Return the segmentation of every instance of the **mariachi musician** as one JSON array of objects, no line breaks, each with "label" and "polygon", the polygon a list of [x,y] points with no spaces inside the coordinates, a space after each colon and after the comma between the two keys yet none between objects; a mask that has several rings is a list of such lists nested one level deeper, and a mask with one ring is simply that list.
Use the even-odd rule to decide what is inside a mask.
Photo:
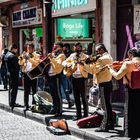
[{"label": "mariachi musician", "polygon": [[62,62],[65,60],[65,56],[62,50],[63,44],[60,42],[56,42],[54,45],[52,52],[53,53],[48,54],[48,55],[50,59],[50,67],[48,71],[48,77],[47,75],[48,84],[53,101],[53,105],[49,113],[50,114],[54,114],[56,116],[61,116],[62,114],[62,101],[61,96],[59,90],[60,73],[62,72],[63,68]]},{"label": "mariachi musician", "polygon": [[39,64],[41,60],[40,59],[40,55],[35,52],[34,49],[34,45],[32,44],[27,44],[26,52],[23,52],[19,57],[19,63],[22,67],[22,70],[24,82],[24,101],[25,109],[28,110],[29,108],[29,97],[31,87],[32,89],[32,104],[35,104],[34,95],[37,91],[37,79],[35,79],[31,80],[27,74],[30,71],[38,64]]},{"label": "mariachi musician", "polygon": [[[82,52],[82,46],[79,42],[75,44],[75,52],[70,55],[62,64],[64,65],[65,73],[63,74],[67,74],[66,70],[67,71],[68,69],[68,73],[70,72],[70,69],[72,73],[67,75],[69,76],[72,75],[72,83],[74,96],[76,108],[76,117],[74,117],[74,120],[77,120],[82,118],[83,117],[87,117],[88,115],[88,107],[87,98],[85,92],[85,81],[88,76],[88,74],[85,70],[84,72],[83,65],[83,61],[87,59],[88,56]],[[83,116],[82,116],[80,96],[82,99],[84,114]]]},{"label": "mariachi musician", "polygon": [[96,44],[95,48],[97,55],[100,54],[100,56],[95,63],[88,65],[90,64],[84,64],[84,69],[89,72],[89,73],[94,74],[96,80],[95,80],[96,82],[99,86],[99,90],[101,105],[102,109],[104,112],[103,120],[102,121],[101,126],[97,129],[94,131],[99,132],[106,132],[110,130],[110,129],[114,129],[114,126],[112,114],[112,107],[110,101],[110,97],[112,89],[112,76],[108,69],[109,68],[105,68],[106,65],[109,65],[113,63],[113,59],[112,58],[108,52],[104,44],[100,43],[98,44]]},{"label": "mariachi musician", "polygon": [[131,48],[128,52],[128,59],[124,61],[122,65],[118,71],[114,70],[113,66],[109,66],[110,73],[111,73],[114,78],[118,80],[122,78],[123,78],[123,84],[126,85],[127,93],[125,93],[125,97],[124,116],[125,117],[124,121],[124,128],[125,136],[130,137],[131,140],[136,140],[139,138],[140,138],[139,128],[140,124],[140,114],[138,110],[137,110],[140,105],[140,88],[133,89],[129,84],[129,81],[131,81],[131,74],[133,70],[140,66],[140,49],[135,48]]}]

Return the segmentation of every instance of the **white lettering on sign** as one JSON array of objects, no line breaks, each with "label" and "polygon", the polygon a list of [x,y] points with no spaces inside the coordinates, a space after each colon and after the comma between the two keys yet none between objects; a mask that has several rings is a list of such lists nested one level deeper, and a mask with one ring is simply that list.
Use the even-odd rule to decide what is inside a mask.
[{"label": "white lettering on sign", "polygon": [[27,26],[28,25],[41,24],[42,22],[42,9],[38,9],[35,7],[31,8],[29,8],[14,12],[12,16],[12,26],[15,27]]},{"label": "white lettering on sign", "polygon": [[52,9],[55,10],[57,10],[67,8],[75,7],[88,4],[88,0],[54,0],[54,4]]},{"label": "white lettering on sign", "polygon": [[84,26],[80,23],[71,24],[63,23],[63,28],[71,30],[74,29],[82,29],[83,27]]}]

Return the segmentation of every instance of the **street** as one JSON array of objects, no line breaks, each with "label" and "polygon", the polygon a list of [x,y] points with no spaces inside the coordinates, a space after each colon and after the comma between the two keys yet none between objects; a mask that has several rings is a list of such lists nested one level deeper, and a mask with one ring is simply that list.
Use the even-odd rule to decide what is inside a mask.
[{"label": "street", "polygon": [[70,140],[77,140],[79,139],[71,135],[67,135],[59,136],[51,134],[50,132],[46,130],[46,126],[37,122],[33,121],[17,115],[1,110],[0,111],[0,140],[63,140],[61,139]]}]

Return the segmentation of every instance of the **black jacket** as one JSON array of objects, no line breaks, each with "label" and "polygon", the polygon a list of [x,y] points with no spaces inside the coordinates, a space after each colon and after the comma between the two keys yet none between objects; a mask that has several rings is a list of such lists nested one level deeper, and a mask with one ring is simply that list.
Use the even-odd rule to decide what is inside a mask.
[{"label": "black jacket", "polygon": [[10,51],[8,53],[7,51],[7,55],[6,53],[4,60],[5,59],[7,69],[11,76],[14,76],[15,78],[19,76],[19,73],[20,67],[18,63],[18,57],[15,55],[16,54]]}]

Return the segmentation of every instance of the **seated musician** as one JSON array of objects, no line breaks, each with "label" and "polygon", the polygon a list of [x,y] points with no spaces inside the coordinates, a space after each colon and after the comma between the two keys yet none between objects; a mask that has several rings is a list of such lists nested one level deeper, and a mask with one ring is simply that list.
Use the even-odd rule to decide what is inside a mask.
[{"label": "seated musician", "polygon": [[[75,46],[75,52],[70,55],[62,64],[63,64],[65,68],[66,66],[68,71],[68,68],[73,67],[73,65],[74,63],[76,68],[73,68],[76,70],[72,70],[72,83],[74,96],[76,108],[76,117],[73,119],[76,120],[81,119],[83,117],[87,117],[88,115],[88,106],[87,99],[85,91],[85,80],[88,76],[88,74],[85,70],[84,72],[82,61],[87,59],[88,56],[82,52],[82,45],[80,43],[76,43]],[[80,96],[82,98],[83,106],[84,113],[82,117],[82,112]],[[63,73],[66,74],[66,73],[67,72]],[[70,77],[70,74],[69,75]]]},{"label": "seated musician", "polygon": [[47,78],[50,91],[50,93],[52,97],[53,101],[53,105],[51,111],[50,110],[49,114],[54,114],[56,116],[61,116],[62,114],[62,101],[60,93],[58,89],[59,89],[60,82],[59,84],[60,78],[60,73],[62,72],[63,68],[62,62],[65,60],[65,56],[62,50],[63,44],[60,42],[56,42],[51,54],[48,54],[50,58],[50,69],[48,70],[48,74]]},{"label": "seated musician", "polygon": [[40,61],[40,55],[35,52],[34,51],[34,45],[32,44],[27,44],[27,48],[26,52],[22,52],[24,53],[20,55],[19,58],[19,65],[23,66],[22,67],[23,76],[24,84],[24,104],[27,111],[29,108],[29,97],[31,87],[32,89],[32,104],[35,104],[34,95],[37,91],[37,79],[35,79],[31,80],[28,76],[27,73],[33,69],[36,65],[40,63],[41,59]]}]

